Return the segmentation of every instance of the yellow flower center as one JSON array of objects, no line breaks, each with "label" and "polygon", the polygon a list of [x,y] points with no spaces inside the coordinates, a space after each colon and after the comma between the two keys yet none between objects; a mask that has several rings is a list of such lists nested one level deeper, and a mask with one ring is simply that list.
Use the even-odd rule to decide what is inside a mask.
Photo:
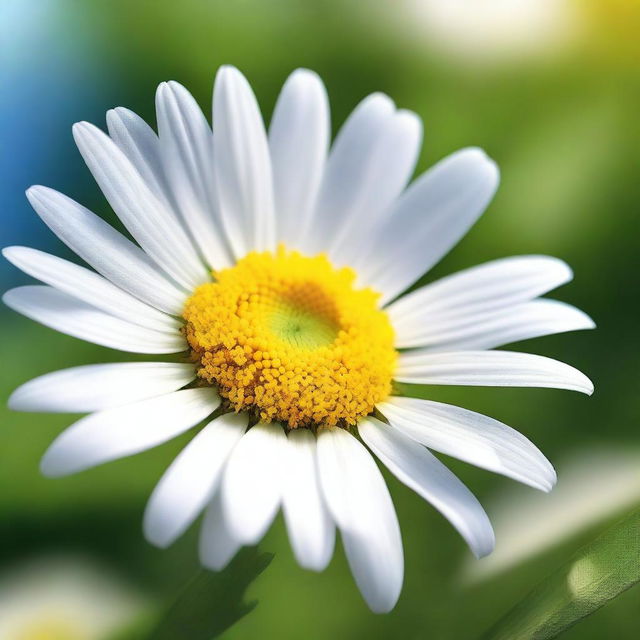
[{"label": "yellow flower center", "polygon": [[247,410],[263,421],[279,420],[291,427],[323,425],[354,425],[358,418],[371,413],[375,405],[389,395],[397,355],[393,347],[393,331],[386,312],[377,308],[378,294],[370,289],[354,289],[355,273],[349,269],[335,269],[324,255],[309,257],[280,248],[277,252],[250,253],[234,266],[214,273],[216,281],[201,285],[188,300],[184,309],[185,331],[194,357],[199,363],[198,376],[217,388],[235,411]]}]

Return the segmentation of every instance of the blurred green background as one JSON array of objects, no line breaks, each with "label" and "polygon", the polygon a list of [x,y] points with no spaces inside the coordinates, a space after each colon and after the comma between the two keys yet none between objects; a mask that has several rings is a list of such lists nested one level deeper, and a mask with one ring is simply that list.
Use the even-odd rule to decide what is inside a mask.
[{"label": "blurred green background", "polygon": [[[360,99],[378,89],[421,116],[426,127],[419,172],[461,146],[481,145],[501,166],[502,186],[485,215],[458,247],[427,276],[428,280],[483,261],[513,254],[546,253],[565,259],[575,270],[575,281],[552,294],[587,311],[599,325],[596,331],[537,339],[515,348],[554,357],[580,368],[595,380],[596,394],[591,398],[554,390],[484,389],[434,389],[430,397],[485,412],[523,431],[557,464],[562,484],[562,459],[587,447],[633,450],[638,444],[640,350],[638,340],[639,195],[640,3],[633,0],[499,2],[395,0],[386,2],[266,0],[153,0],[1,0],[0,5],[2,101],[0,105],[1,245],[26,244],[71,257],[28,207],[23,190],[35,182],[57,188],[113,221],[113,217],[74,147],[70,127],[75,120],[88,120],[104,127],[104,111],[118,105],[130,107],[154,124],[154,93],[157,83],[174,78],[189,87],[208,114],[213,78],[219,64],[234,63],[248,76],[268,120],[283,81],[296,66],[317,70],[329,88],[334,131]],[[403,532],[407,574],[401,599],[392,614],[374,617],[361,601],[340,548],[326,572],[315,575],[295,566],[280,517],[260,547],[277,555],[249,592],[261,602],[256,610],[227,633],[228,638],[476,638],[616,514],[597,517],[603,501],[593,503],[594,519],[549,549],[490,578],[470,584],[463,579],[471,554],[450,526],[436,511],[387,474]],[[60,553],[89,557],[150,604],[172,597],[197,566],[195,530],[166,552],[151,548],[141,536],[143,506],[155,482],[186,440],[181,438],[144,454],[60,480],[40,478],[37,462],[49,443],[74,417],[11,413],[1,407],[0,522],[0,572],[13,571],[32,559]],[[2,309],[2,405],[13,388],[38,374],[73,365],[123,359],[121,354],[65,337]],[[640,593],[636,587],[565,634],[566,639],[636,638],[640,614]],[[452,466],[492,512],[493,500],[511,481],[452,461]],[[5,262],[0,272],[3,289],[29,281]],[[606,486],[607,475],[595,462],[592,473]],[[504,543],[498,528],[497,554]]]}]

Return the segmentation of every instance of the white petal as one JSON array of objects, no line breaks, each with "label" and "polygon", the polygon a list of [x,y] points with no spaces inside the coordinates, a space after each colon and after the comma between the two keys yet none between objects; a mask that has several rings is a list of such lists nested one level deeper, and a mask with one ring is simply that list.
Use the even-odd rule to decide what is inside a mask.
[{"label": "white petal", "polygon": [[456,152],[443,160],[416,180],[395,204],[386,221],[379,229],[368,251],[353,265],[360,276],[360,281],[382,293],[381,304],[387,303],[407,288],[444,256],[462,238],[483,212],[490,201],[498,185],[499,173],[495,164],[481,149],[469,148]]},{"label": "white petal", "polygon": [[252,250],[274,250],[276,245],[272,174],[267,138],[259,108],[252,90],[243,75],[234,67],[224,66],[218,71],[215,82],[213,101],[214,152],[216,181],[221,214],[235,258],[239,258]]},{"label": "white petal", "polygon": [[41,470],[44,475],[52,477],[70,474],[113,460],[144,451],[167,441],[186,431],[203,420],[218,407],[220,400],[216,392],[210,388],[180,390],[180,391],[92,414],[76,422],[62,433],[51,445],[41,461]]},{"label": "white petal", "polygon": [[156,96],[156,105],[161,152],[164,170],[184,220],[208,265],[215,269],[221,269],[232,265],[228,249],[225,245],[224,232],[218,215],[214,179],[213,139],[211,129],[196,101],[183,86],[175,82],[160,84]]},{"label": "white petal", "polygon": [[[551,497],[524,490],[518,486],[512,486],[494,496],[489,508],[500,543],[495,553],[483,563],[468,563],[464,568],[464,582],[477,584],[494,578],[510,569],[516,570],[542,553],[577,539],[587,531],[602,527],[629,510],[637,509],[640,496],[640,449],[635,442],[613,445],[603,440],[584,446],[571,446],[568,457],[559,460],[557,467],[560,480]],[[579,562],[578,567],[590,568]]]},{"label": "white petal", "polygon": [[388,306],[387,311],[401,343],[404,335],[410,335],[431,322],[452,318],[472,318],[479,314],[503,310],[516,304],[531,300],[571,280],[572,272],[566,263],[556,258],[535,255],[531,256],[515,256],[493,261],[458,272],[407,294]]},{"label": "white petal", "polygon": [[533,354],[502,351],[473,351],[433,353],[426,349],[400,353],[398,365],[394,377],[397,381],[414,384],[517,387],[538,387],[574,390],[591,395],[593,391],[593,384],[586,376],[576,369],[566,364],[553,359]]},{"label": "white petal", "polygon": [[335,527],[326,507],[320,490],[316,457],[316,437],[307,429],[294,429],[289,432],[286,454],[283,458],[283,512],[291,544],[298,562],[304,568],[320,571],[326,567],[332,555],[335,541]]},{"label": "white petal", "polygon": [[155,195],[161,197],[170,202],[169,190],[162,163],[158,137],[151,127],[140,117],[130,110],[122,107],[118,107],[108,111],[106,116],[109,135],[126,156]]},{"label": "white petal", "polygon": [[393,102],[384,94],[373,94],[363,100],[343,126],[334,143],[327,164],[316,207],[302,247],[311,255],[328,250],[334,261],[342,265],[346,257],[351,258],[363,235],[374,228],[381,215],[404,188],[414,168],[421,138],[421,124],[416,115],[405,111],[396,112]]},{"label": "white petal", "polygon": [[181,325],[178,320],[144,303],[121,289],[102,276],[85,268],[55,256],[31,248],[14,246],[3,249],[2,253],[6,259],[26,273],[51,286],[110,314],[138,325],[160,331],[178,331]]},{"label": "white petal", "polygon": [[248,422],[248,414],[227,413],[216,418],[198,433],[172,463],[156,486],[147,505],[144,518],[144,529],[146,538],[156,546],[167,547],[183,534],[202,511],[213,495],[217,487],[225,464],[229,455],[246,430]]},{"label": "white petal", "polygon": [[527,438],[508,426],[486,416],[461,408],[441,403],[412,398],[392,397],[386,402],[378,404],[377,407],[393,426],[423,445],[474,465],[506,476],[544,491],[549,491],[555,483],[556,476],[552,466],[544,456]]},{"label": "white petal", "polygon": [[402,337],[402,343],[396,347],[425,347],[432,352],[456,351],[488,349],[519,341],[542,336],[577,330],[590,329],[595,326],[592,320],[583,312],[570,305],[555,300],[545,299],[539,299],[522,303],[501,311],[475,315],[434,319],[412,333],[405,332]]},{"label": "white petal", "polygon": [[89,123],[81,122],[74,125],[73,132],[76,143],[86,163],[111,206],[127,229],[151,258],[177,282],[189,290],[209,279],[208,273],[199,259],[191,242],[173,212],[168,208],[164,199],[153,193],[124,153],[105,133]]},{"label": "white petal", "polygon": [[283,242],[289,247],[298,248],[298,242],[309,221],[323,174],[330,135],[330,120],[328,99],[324,85],[318,75],[306,69],[298,69],[291,74],[285,83],[276,104],[269,130],[269,144],[273,173],[275,210],[277,214],[278,242]]},{"label": "white petal", "polygon": [[92,212],[59,192],[42,186],[33,186],[27,192],[27,196],[32,206],[51,230],[80,257],[113,283],[143,301],[165,312],[180,315],[187,296],[186,292],[168,279],[151,259],[138,247]]},{"label": "white petal", "polygon": [[105,313],[65,293],[46,286],[33,285],[15,288],[5,293],[2,299],[5,304],[14,310],[46,326],[68,335],[111,348],[138,353],[173,353],[186,350],[187,345],[183,336],[177,330],[173,333],[161,332],[135,325]]},{"label": "white petal", "polygon": [[365,195],[360,193],[369,186],[367,180],[367,160],[375,155],[376,146],[393,117],[395,110],[394,104],[390,98],[380,93],[375,93],[365,98],[354,110],[342,127],[332,146],[315,207],[308,225],[303,229],[300,244],[303,251],[311,256],[329,250],[337,234],[341,232],[344,221],[349,215],[352,208],[357,209]]},{"label": "white petal", "polygon": [[360,443],[344,429],[332,428],[319,430],[317,450],[320,480],[324,496],[329,510],[341,532],[347,558],[358,587],[370,608],[377,613],[388,612],[393,608],[399,596],[403,580],[403,553],[400,531],[394,507],[384,480],[372,457]]},{"label": "white petal", "polygon": [[282,426],[276,423],[258,424],[251,428],[238,444],[232,454],[225,469],[221,487],[223,508],[225,513],[225,519],[234,538],[247,545],[255,544],[262,538],[275,516],[280,505],[282,492],[281,479],[282,458],[285,454],[287,442]]},{"label": "white petal", "polygon": [[199,544],[199,554],[202,565],[210,569],[217,571],[223,570],[235,555],[242,545],[238,538],[233,535],[225,518],[220,490],[214,496],[210,504],[206,510],[200,533]]},{"label": "white petal", "polygon": [[35,378],[17,388],[7,402],[12,410],[45,412],[80,413],[98,411],[135,402],[174,391],[191,382],[195,377],[195,367],[191,364],[156,362],[133,362],[90,365],[81,366],[57,371]]},{"label": "white petal", "polygon": [[374,418],[365,418],[358,425],[360,436],[373,452],[400,481],[415,491],[442,513],[460,533],[478,558],[491,553],[495,545],[495,538],[489,518],[476,498],[451,471],[424,447],[398,430]]},{"label": "white petal", "polygon": [[[422,139],[422,124],[418,116],[410,111],[400,110],[385,122],[367,155],[358,159],[353,159],[353,155],[359,152],[357,144],[347,151],[347,157],[337,155],[344,149],[338,148],[339,136],[329,159],[327,174],[326,190],[322,191],[317,217],[331,220],[330,211],[337,211],[340,217],[328,232],[326,246],[334,263],[338,265],[352,265],[363,253],[368,254],[369,249],[391,212],[391,207],[406,185],[414,171]],[[345,146],[355,141],[345,141]],[[335,167],[334,174],[329,172]]]}]

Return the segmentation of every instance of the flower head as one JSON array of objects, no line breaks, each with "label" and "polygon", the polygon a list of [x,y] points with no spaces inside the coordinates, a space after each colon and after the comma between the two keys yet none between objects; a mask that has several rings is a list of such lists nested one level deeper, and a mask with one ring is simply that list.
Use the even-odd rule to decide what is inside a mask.
[{"label": "flower head", "polygon": [[21,246],[3,251],[8,260],[46,285],[15,288],[3,298],[14,309],[61,332],[124,351],[152,354],[183,353],[182,361],[87,365],[48,374],[19,387],[9,401],[14,410],[90,413],[63,432],[44,455],[42,469],[48,476],[64,475],[156,446],[200,424],[198,431],[163,476],[150,498],[143,523],[148,539],[160,546],[170,545],[205,510],[200,541],[201,563],[215,569],[225,566],[240,546],[258,543],[281,506],[294,552],[301,566],[321,571],[332,557],[336,527],[340,531],[352,571],[366,601],[374,611],[389,611],[398,599],[403,579],[403,555],[400,531],[392,501],[372,453],[396,476],[444,513],[479,557],[492,551],[494,531],[477,499],[428,449],[442,452],[548,491],[556,481],[552,466],[530,441],[500,422],[451,405],[399,395],[394,383],[557,387],[592,393],[590,380],[572,367],[540,356],[492,349],[513,341],[594,326],[588,317],[573,307],[538,297],[572,278],[563,261],[538,255],[506,258],[467,270],[401,295],[458,242],[487,206],[498,184],[497,166],[480,149],[466,149],[449,156],[408,186],[422,138],[420,120],[379,93],[365,98],[343,126],[329,151],[329,105],[321,80],[309,70],[294,71],[282,90],[267,134],[250,85],[235,68],[222,67],[215,81],[212,130],[190,93],[174,81],[160,86],[157,95],[158,134],[132,112],[119,107],[107,113],[108,135],[86,122],[73,127],[77,145],[106,197],[137,245],[68,197],[44,187],[31,187],[27,197],[47,225],[94,270]]}]

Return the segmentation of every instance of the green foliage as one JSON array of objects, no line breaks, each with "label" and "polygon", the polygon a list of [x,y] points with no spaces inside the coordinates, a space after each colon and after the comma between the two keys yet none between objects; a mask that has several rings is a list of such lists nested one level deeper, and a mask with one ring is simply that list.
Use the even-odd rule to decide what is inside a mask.
[{"label": "green foliage", "polygon": [[640,508],[580,550],[569,562],[542,582],[519,603],[484,636],[485,640],[548,640],[554,638],[640,581]]},{"label": "green foliage", "polygon": [[178,640],[186,638],[190,640],[210,640],[217,637],[257,606],[257,601],[244,602],[245,590],[261,574],[271,561],[273,556],[267,553],[259,553],[256,548],[249,548],[241,551],[223,572],[213,572],[202,570],[191,580],[176,600],[169,608],[148,640]]}]

